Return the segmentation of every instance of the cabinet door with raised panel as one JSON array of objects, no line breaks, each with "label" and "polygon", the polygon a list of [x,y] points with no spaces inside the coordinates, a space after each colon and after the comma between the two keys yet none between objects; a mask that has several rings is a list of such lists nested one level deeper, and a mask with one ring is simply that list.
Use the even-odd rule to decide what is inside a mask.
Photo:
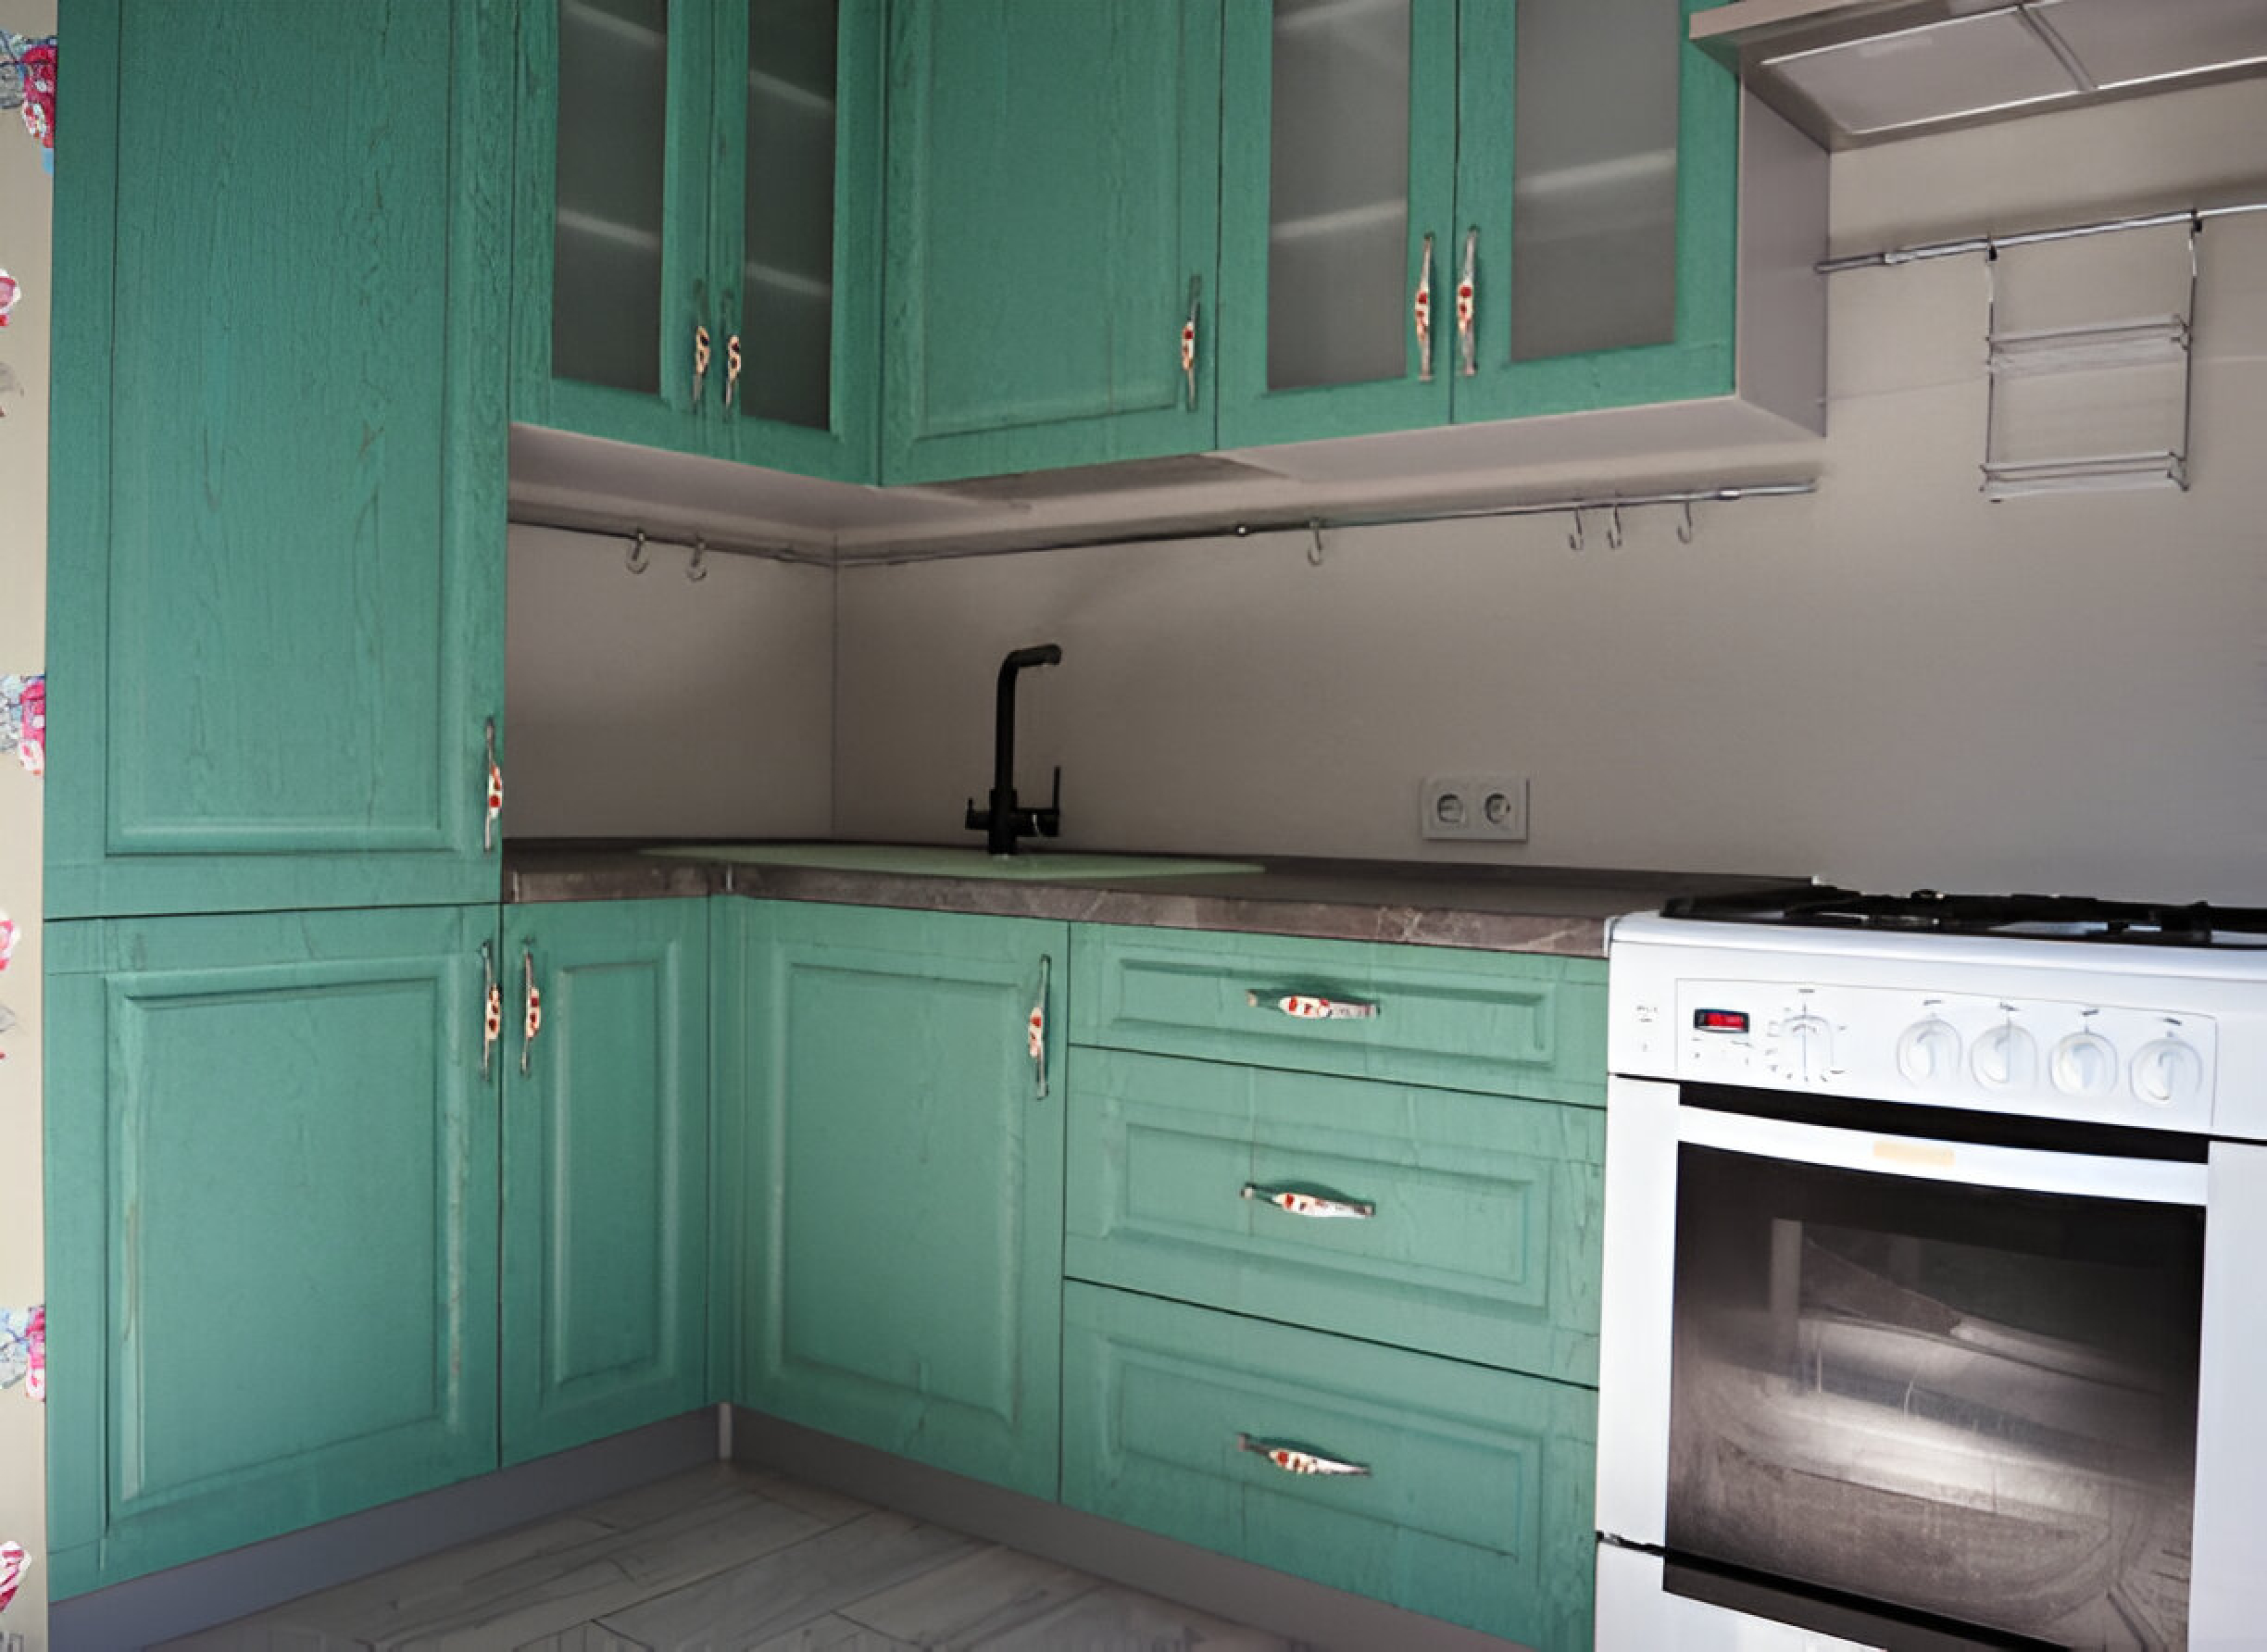
[{"label": "cabinet door with raised panel", "polygon": [[440,7],[403,0],[313,6],[288,0],[92,0],[72,11],[70,98],[95,141],[64,152],[56,172],[47,905],[52,916],[455,903],[495,898],[498,882],[486,778],[502,680],[507,202],[511,9],[500,0]]},{"label": "cabinet door with raised panel", "polygon": [[1201,452],[1212,447],[1221,101],[1219,0],[908,0],[892,8],[888,72],[884,482],[918,482]]},{"label": "cabinet door with raised panel", "polygon": [[482,1077],[482,952],[494,939],[494,905],[474,907],[89,920],[47,925],[50,1099],[46,1116],[51,1581],[62,1596],[240,1546],[494,1469],[495,1458],[496,1143],[494,1082]]},{"label": "cabinet door with raised panel", "polygon": [[549,903],[507,907],[503,970],[507,1012],[502,1106],[502,1447],[509,1464],[691,1410],[713,1399],[708,1386],[708,902],[695,899]]},{"label": "cabinet door with raised panel", "polygon": [[1051,1023],[1060,1001],[1067,928],[1037,920],[722,898],[716,912],[720,1105],[734,1109],[742,1333],[737,1400],[765,1412],[1038,1496],[1055,1494],[1058,1446],[1063,1104],[1059,1044]]}]

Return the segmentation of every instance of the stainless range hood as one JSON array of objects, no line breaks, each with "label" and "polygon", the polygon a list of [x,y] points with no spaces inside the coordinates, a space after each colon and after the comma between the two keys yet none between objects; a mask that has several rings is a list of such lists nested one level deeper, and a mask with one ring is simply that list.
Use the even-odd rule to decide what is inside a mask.
[{"label": "stainless range hood", "polygon": [[1837,149],[2112,98],[2267,72],[2267,0],[1736,0],[1692,14],[1691,39],[1738,70],[1746,85],[1823,145]]}]

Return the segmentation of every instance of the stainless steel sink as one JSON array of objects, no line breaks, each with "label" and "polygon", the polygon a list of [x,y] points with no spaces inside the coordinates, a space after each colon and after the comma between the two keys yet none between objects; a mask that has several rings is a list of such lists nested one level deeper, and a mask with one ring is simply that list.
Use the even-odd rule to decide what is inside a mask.
[{"label": "stainless steel sink", "polygon": [[650,855],[743,864],[808,868],[817,870],[1044,882],[1106,882],[1119,880],[1259,873],[1264,869],[1258,863],[1196,857],[1036,850],[998,857],[975,845],[910,845],[810,843],[746,843],[658,847],[643,851]]}]

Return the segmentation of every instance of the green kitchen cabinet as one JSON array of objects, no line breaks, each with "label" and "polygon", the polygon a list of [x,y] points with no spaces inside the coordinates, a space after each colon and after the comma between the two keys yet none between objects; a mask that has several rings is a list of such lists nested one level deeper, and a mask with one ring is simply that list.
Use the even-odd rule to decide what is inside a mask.
[{"label": "green kitchen cabinet", "polygon": [[1225,0],[1220,444],[1223,448],[1726,395],[1733,388],[1739,98],[1734,76],[1685,39],[1685,17],[1697,0]]},{"label": "green kitchen cabinet", "polygon": [[1214,339],[1233,323],[1215,301],[1221,148],[1220,0],[902,0],[891,9],[888,69],[883,482],[921,482],[1198,453],[1214,446]]},{"label": "green kitchen cabinet", "polygon": [[718,1090],[741,1194],[735,1243],[741,1330],[736,1400],[758,1410],[1050,1500],[1058,1488],[1063,1060],[1054,1034],[1068,942],[1067,926],[1041,920],[720,898],[715,916]]},{"label": "green kitchen cabinet", "polygon": [[46,932],[49,1028],[46,1119],[51,1587],[59,1598],[491,1470],[496,1465],[496,1128],[494,1083],[482,1077],[482,952],[495,925],[495,906],[51,922]]},{"label": "green kitchen cabinet", "polygon": [[[691,1410],[711,1401],[708,1365],[708,902],[688,899],[530,904],[507,907],[500,985],[507,1005],[493,1063],[502,1070],[501,1437],[503,1461],[511,1464]],[[525,1005],[536,994],[532,1035]]]},{"label": "green kitchen cabinet", "polygon": [[536,0],[523,10],[519,68],[511,417],[520,422],[844,481],[873,480],[878,402],[881,0]]},{"label": "green kitchen cabinet", "polygon": [[70,9],[69,99],[85,141],[59,151],[56,181],[46,905],[51,917],[461,903],[495,899],[500,885],[487,784],[502,698],[508,190],[511,11],[504,0],[439,6],[399,0],[332,6],[268,0],[200,5],[93,0]]}]

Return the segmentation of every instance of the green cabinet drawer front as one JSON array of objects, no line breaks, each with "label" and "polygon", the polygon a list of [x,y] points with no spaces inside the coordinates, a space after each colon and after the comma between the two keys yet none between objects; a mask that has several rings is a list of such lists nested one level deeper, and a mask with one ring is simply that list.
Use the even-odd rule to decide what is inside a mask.
[{"label": "green cabinet drawer front", "polygon": [[73,11],[72,104],[97,139],[61,157],[57,176],[48,912],[66,916],[449,903],[495,898],[497,861],[483,850],[487,722],[501,712],[505,492],[506,170],[511,14],[496,1],[445,7],[391,0],[335,7],[262,0],[201,5],[96,0]]},{"label": "green cabinet drawer front", "polygon": [[1033,920],[725,900],[719,910],[720,1105],[744,1109],[741,1401],[760,1410],[1044,1497],[1056,1492],[1062,1130],[1059,1055],[1049,1050],[1045,1085],[1028,1047],[1028,1018],[1043,993],[1058,1001],[1065,927]]},{"label": "green cabinet drawer front", "polygon": [[[1073,1057],[1066,1203],[1065,1273],[1075,1277],[1579,1383],[1596,1383],[1603,1120],[1594,1108],[1086,1049]],[[1301,1216],[1267,1200],[1274,1194],[1322,1195],[1368,1216]]]},{"label": "green cabinet drawer front", "polygon": [[[917,482],[1205,451],[1213,445],[1214,275],[1219,240],[1220,0],[903,0],[892,8],[887,109],[883,482]],[[1183,367],[1181,334],[1193,305],[1197,312],[1194,391]]]},{"label": "green cabinet drawer front", "polygon": [[678,1414],[709,1402],[707,1345],[708,1223],[708,903],[699,899],[548,904],[509,908],[505,961],[514,1007],[531,971],[541,995],[541,1029],[520,1070],[521,1015],[506,1015],[503,1148],[502,1457],[513,1463]]},{"label": "green cabinet drawer front", "polygon": [[[1588,1390],[1073,1283],[1065,1287],[1064,1502],[1083,1509],[1555,1652],[1589,1648],[1596,1395]],[[1367,1468],[1361,1476],[1289,1472],[1239,1440]]]},{"label": "green cabinet drawer front", "polygon": [[263,1538],[491,1469],[495,1465],[495,1136],[492,1088],[481,1081],[481,942],[493,934],[494,907],[50,924],[47,1149],[53,1587],[62,1596]]},{"label": "green cabinet drawer front", "polygon": [[[1604,1098],[1605,965],[1599,960],[1239,934],[1229,935],[1096,927],[1080,931],[1073,995],[1074,1042],[1123,1049],[1196,1056],[1271,1067],[1599,1104]],[[1375,1010],[1364,1019],[1317,1018],[1285,1012],[1286,998],[1296,1008]]]}]

